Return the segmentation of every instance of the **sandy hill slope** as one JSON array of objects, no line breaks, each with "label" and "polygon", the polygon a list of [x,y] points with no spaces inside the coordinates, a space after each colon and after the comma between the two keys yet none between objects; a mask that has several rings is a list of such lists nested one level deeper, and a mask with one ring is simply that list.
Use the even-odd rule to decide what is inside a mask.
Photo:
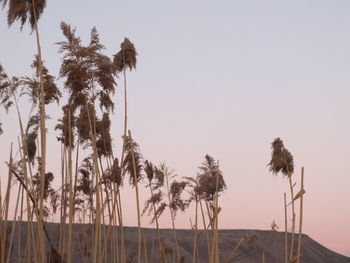
[{"label": "sandy hill slope", "polygon": [[[243,263],[262,262],[263,253],[267,263],[284,262],[284,233],[278,232],[273,239],[271,231],[253,230],[220,230],[219,237],[220,262],[239,262]],[[307,235],[303,235],[302,240],[302,263],[350,263],[350,258],[344,256],[330,250],[315,241]],[[75,224],[73,228],[73,237],[74,241],[72,249],[74,263],[84,263],[93,262],[92,255],[92,238],[94,229],[92,225]],[[25,254],[27,250],[27,230],[29,225],[23,221],[21,224],[17,223],[10,233],[13,234],[12,243],[10,247],[10,262],[24,262]],[[145,228],[141,230],[143,234],[142,247],[142,262],[148,263],[157,262],[161,262],[156,230]],[[188,263],[192,262],[193,248],[193,236],[194,232],[191,230],[176,230],[181,257],[184,256],[184,263]],[[131,227],[124,227],[126,254],[129,263],[136,262],[137,240],[137,228]],[[176,257],[176,246],[174,240],[172,229],[162,229],[160,232],[162,245],[165,247],[167,262],[172,262]],[[205,232],[199,230],[198,246],[198,253],[196,256],[196,262],[204,263],[209,262],[207,241]],[[59,241],[60,225],[53,223],[45,223],[53,248],[59,251]],[[110,239],[101,242],[101,251],[105,251],[107,256],[103,259],[103,262],[117,262],[112,259],[112,251],[116,254],[121,252],[116,250],[111,249]],[[101,236],[112,236],[108,233],[112,233],[115,237],[120,237],[120,231],[116,228],[112,229],[107,226],[102,226],[101,231]],[[50,252],[50,247],[47,241],[47,251]],[[295,244],[297,244],[297,236],[295,236]],[[8,224],[13,227],[13,222]],[[32,227],[36,228],[35,223]],[[68,229],[66,225],[64,229]]]}]

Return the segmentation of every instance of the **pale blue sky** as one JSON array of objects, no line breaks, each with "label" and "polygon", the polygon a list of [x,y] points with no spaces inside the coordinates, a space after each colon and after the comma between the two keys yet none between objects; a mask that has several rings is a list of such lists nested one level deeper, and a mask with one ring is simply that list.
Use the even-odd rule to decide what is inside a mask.
[{"label": "pale blue sky", "polygon": [[[305,233],[334,250],[350,255],[350,198],[349,194],[350,180],[350,103],[350,1],[136,1],[62,1],[49,1],[40,24],[44,60],[52,73],[58,73],[60,56],[54,43],[63,40],[59,25],[62,20],[77,27],[77,34],[87,41],[91,27],[95,25],[108,54],[114,54],[125,36],[134,42],[139,54],[137,70],[129,75],[129,101],[130,127],[146,158],[156,163],[166,161],[181,176],[194,175],[206,152],[218,159],[226,177],[228,188],[221,201],[223,209],[221,224],[222,228],[251,228],[268,229],[273,219],[283,229],[283,192],[288,191],[287,181],[270,175],[266,166],[270,157],[270,144],[275,137],[281,137],[290,151],[294,154],[297,172],[303,164],[306,172]],[[35,50],[34,35],[29,35],[28,26],[20,33],[18,23],[7,29],[5,13],[0,12],[0,61],[9,73],[15,75],[31,74],[29,69]],[[4,167],[10,141],[15,139],[19,129],[14,115],[6,116],[2,109],[0,116],[4,123],[5,134],[0,137],[1,152],[0,172]],[[116,97],[117,111],[113,126],[115,145],[119,150],[122,131],[121,85]],[[59,146],[54,139],[56,135],[51,126],[49,147],[53,150],[49,160],[55,170]],[[178,218],[178,227],[189,227],[189,213]],[[131,225],[136,223],[133,210],[125,213]],[[49,111],[55,120],[60,114],[58,107],[51,107]],[[24,112],[29,108],[25,102],[21,107]],[[170,226],[164,219],[163,226]],[[126,190],[125,194],[133,194]]]}]

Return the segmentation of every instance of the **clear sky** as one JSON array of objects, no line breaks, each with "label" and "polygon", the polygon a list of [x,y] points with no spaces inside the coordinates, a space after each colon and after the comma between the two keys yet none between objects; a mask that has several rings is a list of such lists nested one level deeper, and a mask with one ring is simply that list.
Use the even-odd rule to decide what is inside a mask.
[{"label": "clear sky", "polygon": [[[44,60],[51,73],[58,73],[60,60],[55,43],[64,39],[58,27],[62,20],[77,27],[77,34],[87,41],[91,27],[96,26],[108,55],[116,53],[124,37],[129,37],[139,53],[137,69],[129,75],[129,126],[140,145],[143,155],[155,163],[166,161],[180,176],[194,176],[206,153],[219,160],[228,186],[220,201],[223,209],[220,220],[221,228],[233,228],[268,229],[273,219],[283,230],[283,193],[288,191],[288,181],[280,176],[275,177],[268,173],[267,164],[270,158],[270,144],[275,137],[281,137],[294,156],[296,167],[295,180],[299,180],[301,166],[305,167],[305,199],[304,232],[331,249],[350,256],[350,102],[350,4],[349,0],[243,1],[154,1],[119,1],[61,0],[48,2],[40,24]],[[30,67],[35,51],[35,39],[26,26],[20,34],[18,23],[8,29],[4,10],[0,15],[0,62],[10,75],[31,75]],[[19,135],[17,121],[12,111],[8,117],[2,109],[0,117],[4,124],[5,133],[0,137],[0,174],[5,179],[5,162],[8,156],[10,143]],[[116,99],[117,111],[113,125],[115,148],[120,152],[123,109],[120,83]],[[52,170],[58,169],[57,159],[59,150],[51,124],[49,128],[49,165]],[[190,212],[177,217],[177,227],[188,228]],[[128,225],[136,225],[135,209],[124,209]],[[134,207],[133,193],[126,189],[124,195],[128,207]],[[61,115],[57,106],[48,109],[54,121]],[[163,218],[162,227],[170,227],[169,218]],[[24,102],[20,108],[26,115],[29,105]],[[147,226],[148,219],[144,219],[143,225]]]}]

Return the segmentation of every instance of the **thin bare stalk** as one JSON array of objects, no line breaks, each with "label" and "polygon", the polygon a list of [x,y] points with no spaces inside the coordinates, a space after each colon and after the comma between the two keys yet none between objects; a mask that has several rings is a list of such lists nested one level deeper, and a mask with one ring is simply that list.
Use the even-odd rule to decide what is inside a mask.
[{"label": "thin bare stalk", "polygon": [[[95,122],[95,107],[93,107],[94,115],[94,116],[90,116],[90,113],[89,108],[87,102],[86,103],[86,107],[88,115],[89,124],[90,130],[90,135],[92,144],[93,152],[93,156],[94,166],[96,177],[96,203],[95,226],[95,240],[93,252],[93,261],[94,263],[99,262],[101,262],[101,207],[100,184],[100,174],[96,144]],[[93,119],[91,118],[94,117]]]},{"label": "thin bare stalk", "polygon": [[[156,207],[154,203],[152,203],[154,214],[155,221],[156,225],[156,229],[157,233],[158,244],[160,252],[159,256],[161,256],[164,252],[162,248],[161,240],[160,235],[159,225],[158,216],[156,212]],[[152,199],[153,199],[153,195],[154,197],[152,186],[150,182],[149,186],[151,194]],[[165,255],[163,255],[164,257],[165,259]]]},{"label": "thin bare stalk", "polygon": [[285,223],[285,238],[284,242],[285,250],[285,263],[288,263],[288,228],[287,230],[288,226],[287,213],[287,208],[286,193],[284,193],[284,207]]},{"label": "thin bare stalk", "polygon": [[[26,255],[26,262],[29,263],[32,261],[31,250],[31,241],[30,237],[31,237],[33,233],[32,232],[33,227],[32,222],[32,211],[30,205],[29,194],[26,190],[26,196],[27,216],[27,234]],[[23,144],[21,148],[21,144],[19,138],[18,139],[18,143],[20,151],[20,157],[23,161],[26,154],[27,149]],[[22,168],[25,181],[25,182],[29,184],[29,182],[27,172],[27,165],[26,167],[27,162],[22,162]],[[21,130],[22,140],[23,142],[23,131],[18,108],[18,107],[17,103],[16,106],[19,118]],[[34,261],[38,260],[37,259],[37,255],[38,254],[34,253]],[[23,194],[25,189],[26,188],[22,187],[22,202],[23,200]],[[21,219],[23,211],[21,208]],[[35,251],[35,244],[32,246],[34,247],[33,251]]]},{"label": "thin bare stalk", "polygon": [[[300,200],[300,208],[299,225],[299,229],[298,244],[297,261],[297,263],[300,263],[301,254],[302,240],[302,231],[303,213],[303,194],[301,194]],[[302,167],[301,174],[301,193],[304,191],[304,167]]]},{"label": "thin bare stalk", "polygon": [[19,221],[20,223],[18,227],[18,255],[17,255],[20,260],[21,258],[22,245],[21,247],[22,240],[22,236],[21,238],[22,230],[23,219],[24,201],[24,190],[22,186],[21,197],[21,203],[20,212]]},{"label": "thin bare stalk", "polygon": [[[76,189],[78,174],[79,155],[79,148],[80,142],[79,144],[80,138],[80,136],[78,136],[76,145],[76,152],[75,169],[74,181],[73,192],[73,200],[76,200]],[[73,208],[74,216],[73,220],[75,220],[75,204],[73,201]]]},{"label": "thin bare stalk", "polygon": [[204,212],[201,198],[199,202],[200,206],[201,212],[203,224],[203,226],[205,234],[207,246],[208,254],[208,258],[211,258],[210,245],[210,239],[206,224]]},{"label": "thin bare stalk", "polygon": [[45,177],[46,155],[46,128],[45,119],[46,115],[45,110],[45,94],[43,77],[42,56],[37,18],[35,0],[32,0],[32,4],[33,14],[35,21],[34,28],[35,26],[35,31],[37,47],[38,57],[38,63],[40,86],[40,99],[39,101],[40,105],[39,109],[40,117],[41,153],[40,166],[40,201],[39,212],[40,216],[38,220],[39,230],[38,232],[39,236],[39,242],[41,249],[41,261],[46,263],[46,257],[44,240],[43,227],[43,221],[40,220],[44,218],[44,191]]},{"label": "thin bare stalk", "polygon": [[[138,184],[136,166],[135,157],[133,149],[133,147],[131,147],[132,162],[133,164],[134,182],[135,190],[137,206],[138,228],[138,247],[137,262],[140,263],[141,263],[141,251],[142,243],[141,224],[141,219],[140,206],[139,195]],[[128,134],[130,141],[132,140],[131,133],[130,129],[128,132]]]},{"label": "thin bare stalk", "polygon": [[213,232],[212,253],[212,263],[217,263],[219,262],[218,243],[218,191],[219,179],[219,175],[217,171],[216,176],[216,186],[214,202],[213,220],[213,227],[212,225]]},{"label": "thin bare stalk", "polygon": [[12,227],[10,240],[9,247],[7,254],[7,258],[6,263],[9,263],[10,261],[10,256],[12,248],[14,233],[17,221],[17,215],[19,202],[20,198],[21,190],[21,185],[20,185],[18,190],[17,199],[16,203],[15,210],[14,218],[12,223]]},{"label": "thin bare stalk", "polygon": [[296,217],[295,212],[294,195],[293,186],[292,181],[291,174],[288,174],[288,178],[290,187],[290,190],[292,202],[292,228],[291,241],[290,250],[290,254],[289,258],[291,259],[293,258],[294,250],[294,243],[295,225],[295,221]]},{"label": "thin bare stalk", "polygon": [[[12,167],[10,167],[12,171],[17,178],[22,184],[27,193],[27,202],[28,208],[27,208],[29,215],[30,229],[29,233],[32,232],[33,228],[32,222],[32,218],[29,199],[30,195],[28,191],[28,186],[32,192],[34,191],[32,181],[33,176],[30,161],[29,163],[27,144],[20,112],[17,99],[15,94],[13,93],[17,114],[20,127],[20,131],[21,137],[22,147],[19,147],[23,150],[20,151],[21,155],[21,160],[26,160],[23,162],[24,174],[23,172],[25,184],[21,180],[19,176],[17,176]],[[37,263],[38,261],[38,257],[46,261],[46,255],[45,250],[40,248],[44,247],[43,235],[39,234],[41,233],[40,229],[45,231],[44,223],[40,225],[41,216],[38,208],[35,204],[35,200],[31,197],[31,201],[33,202],[33,207],[35,207],[38,209],[33,209],[34,214],[35,213],[37,220],[39,224],[39,229],[37,232],[39,235],[38,242],[39,244],[39,249],[33,249],[34,253],[34,258]],[[28,177],[27,164],[28,166],[29,173],[31,181]],[[36,247],[36,245],[33,241],[33,246]]]},{"label": "thin bare stalk", "polygon": [[[178,242],[177,237],[175,223],[174,213],[172,209],[169,207],[171,217],[173,232],[175,244],[176,244],[177,260],[178,262],[180,259],[180,254]],[[171,199],[170,192],[168,176],[166,176],[166,181],[167,191],[169,205],[171,203]]]},{"label": "thin bare stalk", "polygon": [[121,258],[121,262],[124,263],[126,262],[125,244],[124,239],[124,229],[123,222],[122,205],[120,193],[119,186],[117,189],[117,210],[119,206],[119,210],[118,217],[119,222],[120,236],[120,242],[121,250],[120,254]]},{"label": "thin bare stalk", "polygon": [[[122,165],[123,164],[125,156],[125,148],[127,132],[127,116],[128,118],[127,109],[127,85],[126,70],[124,66],[123,71],[124,92],[124,118],[123,137],[123,141],[121,157],[121,163]],[[122,263],[126,263],[125,247],[124,236],[123,224],[120,225],[121,231],[121,261]],[[120,198],[120,192],[118,192],[118,196],[119,202],[120,211],[122,211],[122,208]],[[123,51],[123,62],[125,65],[125,55]],[[121,164],[121,170],[121,174],[123,174],[123,167]]]},{"label": "thin bare stalk", "polygon": [[241,245],[244,241],[244,237],[242,237],[236,245],[231,252],[229,256],[226,260],[225,263],[229,263],[229,262],[234,260],[236,258],[234,257],[236,252]]},{"label": "thin bare stalk", "polygon": [[192,262],[194,263],[196,262],[197,246],[197,234],[198,226],[197,228],[198,222],[198,196],[196,193],[195,198],[195,203],[196,201],[195,208],[195,222],[194,239],[193,255]]},{"label": "thin bare stalk", "polygon": [[61,195],[60,214],[60,221],[59,246],[59,250],[62,255],[63,255],[63,248],[64,232],[64,228],[65,208],[65,197],[64,199],[65,193],[64,189],[65,185],[65,181],[64,178],[65,178],[64,174],[65,164],[64,166],[65,160],[65,147],[63,143],[61,146],[61,191]]},{"label": "thin bare stalk", "polygon": [[73,244],[72,237],[74,218],[74,207],[73,202],[74,204],[73,195],[74,197],[73,190],[73,184],[72,157],[72,148],[71,143],[72,139],[72,135],[71,114],[70,109],[69,107],[68,120],[69,137],[68,156],[68,167],[69,187],[69,227],[68,232],[67,253],[67,263],[71,263],[72,261],[72,252]]},{"label": "thin bare stalk", "polygon": [[[6,193],[4,203],[5,208],[4,213],[4,220],[2,228],[1,237],[2,235],[0,251],[2,252],[0,256],[1,262],[2,263],[4,263],[6,254],[5,252],[6,250],[7,239],[7,235],[8,225],[7,227],[8,221],[8,216],[10,197],[11,191],[10,191],[12,179],[12,175],[11,170],[9,167],[8,175],[8,179]],[[11,148],[10,152],[9,161],[10,166],[14,165],[13,164],[12,152],[12,148],[13,144],[11,142]]]}]

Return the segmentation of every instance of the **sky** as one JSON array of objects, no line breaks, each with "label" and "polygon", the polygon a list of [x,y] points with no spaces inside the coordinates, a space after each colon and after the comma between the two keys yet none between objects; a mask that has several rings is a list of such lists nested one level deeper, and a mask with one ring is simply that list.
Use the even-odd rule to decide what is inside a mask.
[{"label": "sky", "polygon": [[[125,36],[135,44],[138,53],[138,62],[136,70],[128,74],[129,104],[129,126],[145,157],[156,164],[165,162],[180,176],[195,176],[207,153],[219,161],[228,187],[220,198],[221,214],[219,227],[227,229],[269,229],[274,219],[282,231],[284,227],[283,192],[289,193],[288,181],[280,175],[274,176],[269,173],[267,165],[271,154],[270,143],[279,136],[294,157],[295,165],[294,179],[299,187],[301,166],[305,167],[305,187],[303,232],[334,251],[350,256],[350,138],[350,15],[350,2],[346,0],[272,1],[208,1],[204,0],[178,1],[117,1],[49,1],[39,24],[45,64],[52,74],[58,75],[61,57],[55,44],[64,39],[59,27],[61,21],[71,24],[84,42],[88,41],[91,28],[96,26],[107,55],[115,55]],[[0,15],[0,61],[9,75],[33,75],[30,66],[36,50],[34,35],[26,25],[21,33],[18,22],[8,29],[5,10]],[[13,110],[8,114],[1,108],[0,115],[5,132],[0,137],[0,173],[2,182],[6,181],[6,163],[11,142],[16,143],[19,133],[17,119]],[[53,122],[49,127],[49,169],[58,171],[59,145],[55,139],[54,123],[62,114],[58,105],[47,108]],[[122,82],[120,78],[115,99],[116,109],[112,129],[116,153],[120,151],[123,119]],[[134,192],[126,186],[123,194],[125,201],[124,215],[127,225],[136,225]],[[178,228],[188,228],[193,217],[193,208],[186,213],[177,215],[176,224]],[[29,103],[24,98],[20,108],[24,115],[28,114]],[[171,227],[169,217],[163,217],[161,227]],[[142,219],[143,226],[150,227],[147,217]],[[145,199],[148,193],[143,191],[140,196]]]}]

